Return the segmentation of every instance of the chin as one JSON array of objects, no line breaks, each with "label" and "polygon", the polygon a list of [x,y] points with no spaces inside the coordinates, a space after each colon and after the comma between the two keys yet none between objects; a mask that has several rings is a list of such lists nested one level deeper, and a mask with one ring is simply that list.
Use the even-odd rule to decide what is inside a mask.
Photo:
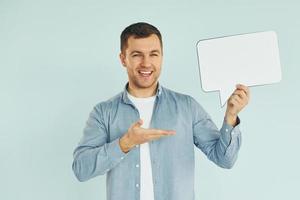
[{"label": "chin", "polygon": [[153,86],[155,83],[151,83],[153,84],[138,84],[139,89],[140,88],[145,88],[143,89],[148,88],[149,88]]},{"label": "chin", "polygon": [[143,89],[148,88],[149,88],[153,86],[154,84],[155,86],[156,81],[152,81],[150,82],[138,82],[138,84],[135,84],[140,88],[145,88]]}]

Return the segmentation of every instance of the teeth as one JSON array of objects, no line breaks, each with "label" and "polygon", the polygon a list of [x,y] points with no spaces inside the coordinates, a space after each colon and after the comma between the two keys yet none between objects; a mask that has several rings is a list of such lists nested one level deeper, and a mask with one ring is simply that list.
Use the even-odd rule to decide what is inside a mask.
[{"label": "teeth", "polygon": [[153,72],[149,71],[140,71],[138,72],[144,75],[149,75]]}]

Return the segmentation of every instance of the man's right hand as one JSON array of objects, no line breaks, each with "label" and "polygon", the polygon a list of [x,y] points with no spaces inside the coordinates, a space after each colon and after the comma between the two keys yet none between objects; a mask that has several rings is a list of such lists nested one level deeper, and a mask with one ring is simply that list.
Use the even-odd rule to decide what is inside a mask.
[{"label": "man's right hand", "polygon": [[126,134],[125,134],[120,138],[119,142],[121,149],[124,153],[126,153],[132,148],[136,145],[142,144],[150,141],[158,139],[164,136],[173,135],[175,134],[175,131],[171,130],[151,129],[145,129],[140,126],[144,123],[141,119],[131,125],[128,130]]}]

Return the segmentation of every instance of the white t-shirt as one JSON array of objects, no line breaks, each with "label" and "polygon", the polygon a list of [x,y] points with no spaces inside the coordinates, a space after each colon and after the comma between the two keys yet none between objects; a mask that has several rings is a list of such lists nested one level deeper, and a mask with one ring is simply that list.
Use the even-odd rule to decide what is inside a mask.
[{"label": "white t-shirt", "polygon": [[[140,187],[140,200],[154,200],[153,182],[152,173],[152,169],[150,155],[149,146],[148,142],[140,145],[140,166],[137,163],[136,167],[140,167],[141,177],[140,184],[135,186]],[[149,97],[145,98],[138,98],[131,95],[127,92],[128,96],[128,97],[133,103],[138,110],[139,111],[140,117],[143,121],[143,125],[141,127],[145,128],[149,128],[150,123],[152,116],[153,109],[154,103],[156,96]]]}]

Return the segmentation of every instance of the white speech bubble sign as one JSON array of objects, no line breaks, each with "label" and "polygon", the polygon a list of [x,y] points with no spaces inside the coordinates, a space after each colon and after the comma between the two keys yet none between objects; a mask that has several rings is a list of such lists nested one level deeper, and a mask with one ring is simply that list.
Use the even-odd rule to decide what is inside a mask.
[{"label": "white speech bubble sign", "polygon": [[214,91],[219,91],[221,107],[223,107],[236,88],[236,84],[242,84],[248,86],[253,86],[269,84],[280,82],[281,78],[281,72],[277,34],[273,31],[265,31],[267,32],[262,32],[243,34],[238,35],[207,39],[198,41],[197,46],[199,67],[202,89],[207,92]]}]

